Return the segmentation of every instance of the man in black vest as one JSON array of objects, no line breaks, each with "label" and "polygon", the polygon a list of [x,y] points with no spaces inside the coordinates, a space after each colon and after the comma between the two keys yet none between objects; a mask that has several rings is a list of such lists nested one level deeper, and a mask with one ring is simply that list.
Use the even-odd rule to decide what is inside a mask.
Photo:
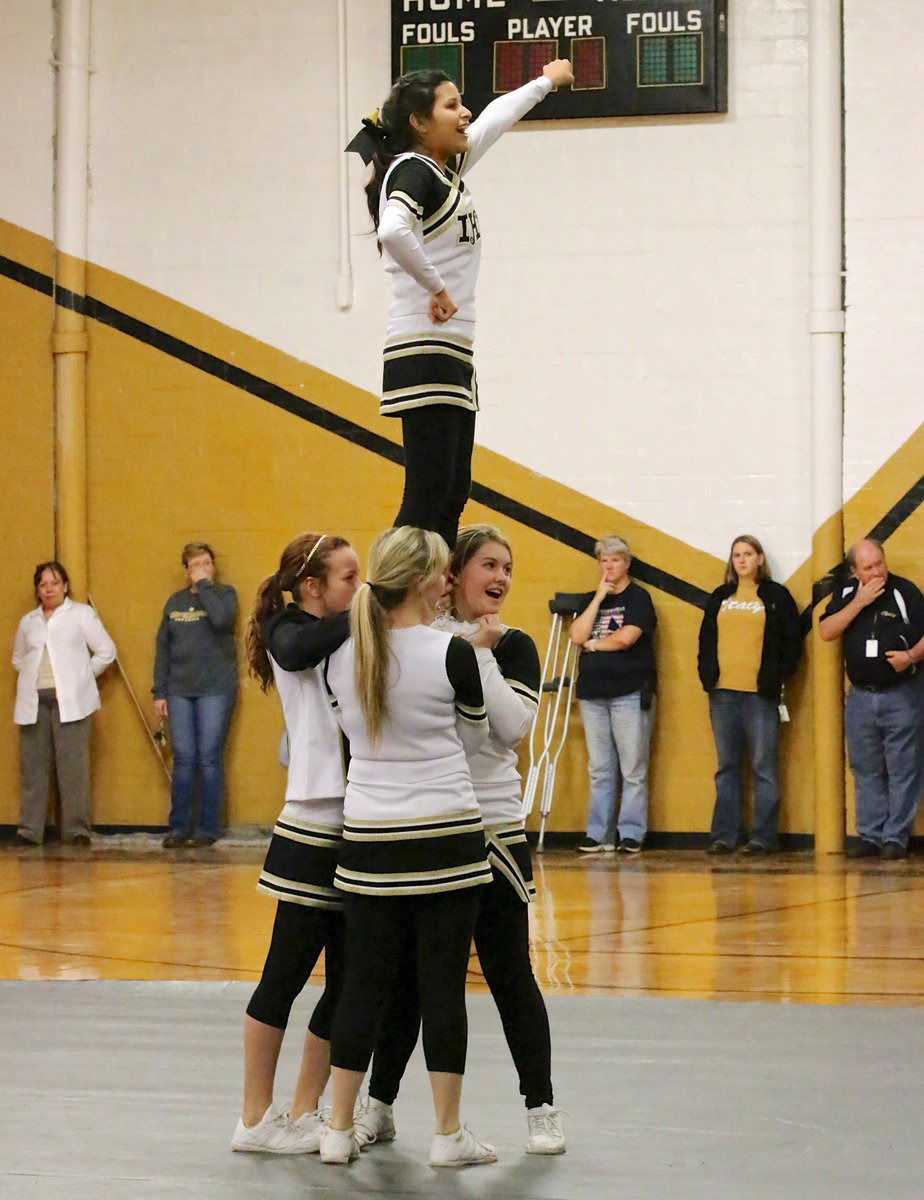
[{"label": "man in black vest", "polygon": [[924,783],[924,675],[917,666],[924,657],[924,597],[912,582],[888,572],[882,543],[866,538],[850,548],[846,559],[852,578],[832,596],[818,629],[823,640],[832,641],[842,636],[847,675],[852,687],[846,699],[845,726],[848,754],[855,784],[856,829],[861,840],[853,857],[905,858]]}]

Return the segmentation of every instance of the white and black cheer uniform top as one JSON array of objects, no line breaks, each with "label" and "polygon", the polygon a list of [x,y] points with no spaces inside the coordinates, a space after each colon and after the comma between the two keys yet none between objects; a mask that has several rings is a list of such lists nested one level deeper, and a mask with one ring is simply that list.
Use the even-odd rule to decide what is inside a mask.
[{"label": "white and black cheer uniform top", "polygon": [[[381,414],[391,415],[430,404],[449,404],[477,411],[477,386],[474,379],[472,351],[475,329],[475,289],[480,265],[481,235],[472,196],[463,178],[489,148],[552,89],[549,80],[543,76],[491,102],[468,129],[468,149],[444,167],[423,154],[412,152],[398,155],[385,174],[380,201],[378,235],[393,286],[385,348]],[[457,306],[457,312],[445,323],[434,324],[429,317],[430,298],[445,288]]]},{"label": "white and black cheer uniform top", "polygon": [[333,648],[342,643],[348,633],[347,614],[320,620],[293,604],[264,623],[262,629],[283,711],[290,752],[285,804],[277,820],[257,889],[280,900],[331,910],[342,908],[342,895],[334,888],[334,872],[342,834],[347,750],[330,704],[320,664]]},{"label": "white and black cheer uniform top", "polygon": [[[484,823],[489,862],[496,873],[502,875],[525,903],[536,897],[530,855],[523,821],[521,779],[519,774],[517,747],[530,730],[538,707],[541,670],[535,643],[522,629],[512,627],[507,629],[493,649],[481,646],[476,650],[490,732],[482,746],[468,755],[470,775]],[[475,632],[478,625],[444,619],[439,623],[442,628],[467,637]]]},{"label": "white and black cheer uniform top", "polygon": [[372,743],[359,702],[354,679],[354,643],[351,638],[328,661],[326,676],[337,718],[350,743],[351,754],[344,807],[343,841],[335,877],[337,888],[366,895],[399,896],[451,891],[490,882],[482,821],[466,761],[466,750],[474,751],[487,737],[487,723],[477,661],[472,647],[463,640],[422,625],[390,630],[386,718],[378,742]]}]

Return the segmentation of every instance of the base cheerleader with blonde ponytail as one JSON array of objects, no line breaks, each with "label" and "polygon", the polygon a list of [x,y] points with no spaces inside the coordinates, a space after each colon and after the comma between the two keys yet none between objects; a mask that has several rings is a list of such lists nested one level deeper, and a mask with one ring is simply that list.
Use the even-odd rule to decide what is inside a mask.
[{"label": "base cheerleader with blonde ponytail", "polygon": [[[489,739],[468,761],[484,824],[492,881],[483,894],[473,940],[483,973],[497,1006],[527,1112],[527,1153],[562,1154],[566,1147],[560,1112],[554,1107],[549,1018],[531,965],[528,907],[536,895],[523,817],[517,748],[532,726],[539,700],[540,666],[536,646],[524,630],[503,625],[499,615],[512,583],[513,559],[510,543],[496,527],[484,524],[460,529],[451,566],[453,582],[451,616],[441,618],[439,627],[466,637],[476,649],[489,724]],[[395,993],[390,1000],[372,1066],[368,1101],[357,1125],[361,1143],[395,1135],[393,1105],[417,1038],[416,963],[407,960],[399,973]]]},{"label": "base cheerleader with blonde ponytail", "polygon": [[340,724],[350,742],[352,758],[344,805],[344,837],[334,883],[343,892],[346,946],[344,984],[332,1031],[333,1110],[329,1129],[320,1142],[322,1160],[347,1163],[358,1154],[353,1108],[373,1051],[380,1018],[406,945],[411,945],[419,963],[424,1050],[433,1093],[436,1127],[430,1153],[431,1166],[455,1166],[495,1161],[495,1152],[460,1125],[459,1107],[467,1044],[465,978],[481,888],[490,880],[482,822],[466,762],[466,749],[480,745],[487,734],[484,703],[475,652],[467,642],[429,627],[447,585],[448,551],[439,534],[412,527],[399,527],[377,537],[369,554],[368,583],[359,589],[351,611],[351,639],[328,660],[327,679]]}]

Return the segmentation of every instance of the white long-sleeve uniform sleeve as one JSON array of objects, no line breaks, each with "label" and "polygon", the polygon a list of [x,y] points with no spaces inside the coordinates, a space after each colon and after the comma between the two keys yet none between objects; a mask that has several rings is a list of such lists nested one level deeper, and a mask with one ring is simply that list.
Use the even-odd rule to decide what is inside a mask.
[{"label": "white long-sleeve uniform sleeve", "polygon": [[461,174],[466,174],[480,159],[495,142],[549,93],[552,87],[551,81],[543,75],[514,91],[501,96],[490,103],[469,127],[468,134],[469,144],[461,166]]},{"label": "white long-sleeve uniform sleeve", "polygon": [[391,201],[384,206],[378,228],[378,237],[384,249],[395,262],[423,288],[432,294],[436,294],[444,290],[445,285],[439,273],[427,257],[423,247],[421,222],[413,216],[401,202]]},{"label": "white long-sleeve uniform sleeve", "polygon": [[457,714],[455,724],[457,733],[467,756],[473,756],[480,750],[488,738],[489,728],[486,721],[476,724]]},{"label": "white long-sleeve uniform sleeve", "polygon": [[492,736],[508,747],[515,748],[529,731],[535,714],[536,708],[515,692],[504,679],[492,651],[485,647],[477,647],[476,651],[489,727]]}]

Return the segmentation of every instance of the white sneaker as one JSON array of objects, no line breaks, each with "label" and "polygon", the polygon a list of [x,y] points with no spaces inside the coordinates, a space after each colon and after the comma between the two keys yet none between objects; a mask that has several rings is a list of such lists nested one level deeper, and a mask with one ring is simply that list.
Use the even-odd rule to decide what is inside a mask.
[{"label": "white sneaker", "polygon": [[539,1107],[527,1110],[528,1135],[526,1148],[528,1153],[554,1155],[563,1153],[567,1150],[559,1111],[544,1103]]},{"label": "white sneaker", "polygon": [[355,1137],[361,1149],[376,1142],[385,1142],[394,1140],[396,1132],[392,1106],[370,1097],[361,1105],[355,1120]]},{"label": "white sneaker", "polygon": [[319,1151],[321,1138],[327,1126],[330,1114],[319,1107],[315,1112],[306,1112],[297,1119],[291,1122],[292,1128],[299,1132],[304,1153],[315,1153]]},{"label": "white sneaker", "polygon": [[455,1133],[448,1135],[435,1134],[432,1140],[429,1161],[430,1167],[458,1167],[491,1163],[498,1161],[496,1151],[493,1146],[479,1142],[466,1126],[462,1125]]},{"label": "white sneaker", "polygon": [[319,1151],[321,1160],[326,1163],[333,1164],[345,1164],[353,1161],[359,1157],[360,1150],[355,1135],[355,1126],[346,1131],[336,1130],[329,1127],[324,1130],[320,1139]]},{"label": "white sneaker", "polygon": [[308,1152],[302,1142],[302,1135],[293,1125],[289,1119],[287,1109],[271,1104],[257,1124],[249,1127],[239,1120],[230,1145],[233,1151],[281,1154],[299,1154]]}]

